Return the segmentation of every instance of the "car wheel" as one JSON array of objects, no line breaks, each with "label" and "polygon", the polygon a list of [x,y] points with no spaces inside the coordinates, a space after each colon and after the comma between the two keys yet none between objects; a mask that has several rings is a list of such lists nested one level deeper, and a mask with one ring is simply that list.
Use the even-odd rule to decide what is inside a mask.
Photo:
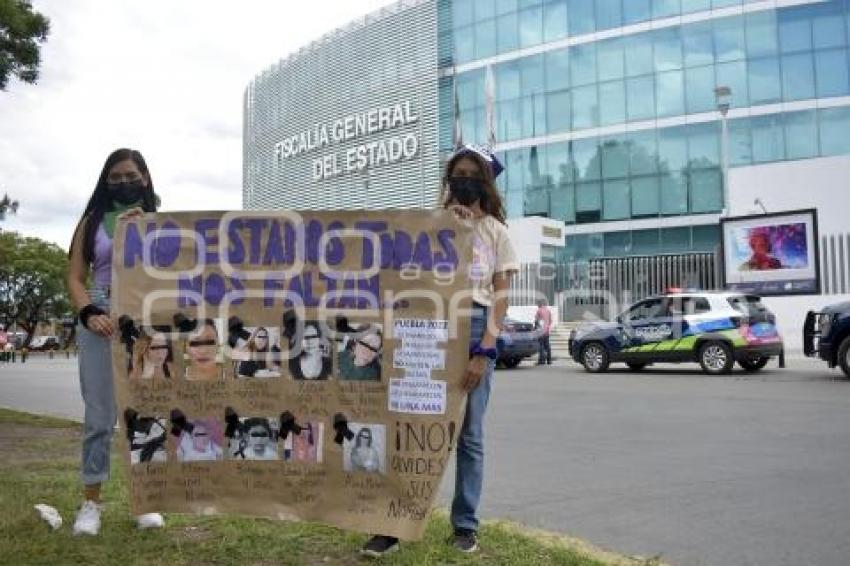
[{"label": "car wheel", "polygon": [[601,342],[591,342],[582,348],[581,359],[582,364],[586,370],[591,373],[597,373],[604,372],[608,369],[610,362],[610,357],[607,349]]},{"label": "car wheel", "polygon": [[699,349],[698,358],[700,364],[704,372],[711,375],[724,374],[731,372],[734,362],[731,349],[729,345],[723,342],[715,341],[711,341],[703,344]]},{"label": "car wheel", "polygon": [[627,365],[631,371],[639,371],[645,368],[648,364],[644,362],[627,362]]},{"label": "car wheel", "polygon": [[513,369],[517,367],[521,361],[521,359],[519,358],[507,358],[509,359],[504,359],[502,362],[503,366],[508,369]]},{"label": "car wheel", "polygon": [[758,371],[764,368],[767,364],[770,358],[767,356],[763,356],[761,357],[754,357],[752,358],[739,360],[738,363],[745,371],[749,372],[753,372]]},{"label": "car wheel", "polygon": [[850,336],[848,336],[840,344],[838,352],[838,365],[840,366],[846,377],[850,378]]}]

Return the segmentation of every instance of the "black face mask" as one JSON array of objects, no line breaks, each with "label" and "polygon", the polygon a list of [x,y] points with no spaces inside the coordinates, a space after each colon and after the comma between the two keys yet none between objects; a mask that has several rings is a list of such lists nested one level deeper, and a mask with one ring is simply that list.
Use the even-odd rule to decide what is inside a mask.
[{"label": "black face mask", "polygon": [[479,200],[483,202],[485,198],[484,182],[480,179],[472,177],[450,177],[448,181],[450,190],[451,197],[459,204],[465,206],[469,206]]},{"label": "black face mask", "polygon": [[108,183],[107,186],[109,194],[112,200],[118,204],[129,205],[141,201],[144,188],[141,181],[130,182]]}]

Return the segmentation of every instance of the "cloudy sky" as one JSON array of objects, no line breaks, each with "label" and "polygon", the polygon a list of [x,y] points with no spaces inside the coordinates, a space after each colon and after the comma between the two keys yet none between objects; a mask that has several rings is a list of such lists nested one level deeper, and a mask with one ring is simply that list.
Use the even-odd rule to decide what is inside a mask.
[{"label": "cloudy sky", "polygon": [[51,34],[42,48],[41,78],[35,86],[12,81],[5,92],[0,91],[0,198],[5,191],[22,203],[18,214],[3,221],[2,228],[53,241],[66,249],[75,224],[93,188],[107,154],[117,147],[134,147],[144,154],[165,210],[241,209],[242,95],[249,81],[262,70],[323,34],[392,2],[388,0],[254,0],[238,3],[210,0],[72,0],[32,0],[35,8],[51,20]]}]

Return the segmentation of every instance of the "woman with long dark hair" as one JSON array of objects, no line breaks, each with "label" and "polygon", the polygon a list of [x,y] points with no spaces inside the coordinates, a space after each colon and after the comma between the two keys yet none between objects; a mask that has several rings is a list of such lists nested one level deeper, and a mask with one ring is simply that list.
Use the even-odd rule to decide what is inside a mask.
[{"label": "woman with long dark hair", "polygon": [[[507,294],[511,275],[518,270],[518,262],[505,225],[505,212],[501,197],[495,185],[495,179],[504,168],[487,149],[474,146],[464,146],[456,151],[447,162],[443,179],[444,193],[443,206],[452,210],[462,219],[471,223],[473,230],[473,259],[470,269],[473,305],[469,360],[462,379],[463,388],[468,393],[464,421],[458,437],[455,492],[451,508],[451,521],[454,529],[453,546],[464,553],[472,553],[478,550],[477,536],[478,524],[477,509],[482,489],[484,448],[483,439],[483,421],[490,394],[492,376],[498,354],[496,347],[501,325],[507,311]],[[398,538],[378,534],[368,541],[361,552],[367,556],[378,557],[398,549]]]},{"label": "woman with long dark hair", "polygon": [[[121,219],[156,211],[157,199],[149,170],[140,152],[129,149],[118,149],[110,154],[104,164],[92,194],[74,233],[69,252],[67,283],[71,300],[78,313],[79,326],[77,332],[81,392],[85,407],[81,478],[84,485],[84,501],[77,515],[73,530],[74,534],[97,535],[100,529],[102,508],[100,503],[101,485],[109,476],[110,446],[116,415],[112,376],[111,340],[117,330],[108,314],[112,264],[112,241],[116,224]],[[155,512],[136,517],[140,528],[162,527],[163,517]],[[87,288],[90,272],[92,285]]]}]

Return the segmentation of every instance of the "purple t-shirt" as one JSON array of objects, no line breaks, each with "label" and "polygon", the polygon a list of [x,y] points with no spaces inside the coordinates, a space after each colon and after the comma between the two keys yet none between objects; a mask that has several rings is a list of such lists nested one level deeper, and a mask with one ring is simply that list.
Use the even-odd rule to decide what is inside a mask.
[{"label": "purple t-shirt", "polygon": [[106,232],[102,222],[96,232],[94,243],[94,250],[92,266],[94,285],[97,287],[109,287],[111,283],[112,240]]}]

